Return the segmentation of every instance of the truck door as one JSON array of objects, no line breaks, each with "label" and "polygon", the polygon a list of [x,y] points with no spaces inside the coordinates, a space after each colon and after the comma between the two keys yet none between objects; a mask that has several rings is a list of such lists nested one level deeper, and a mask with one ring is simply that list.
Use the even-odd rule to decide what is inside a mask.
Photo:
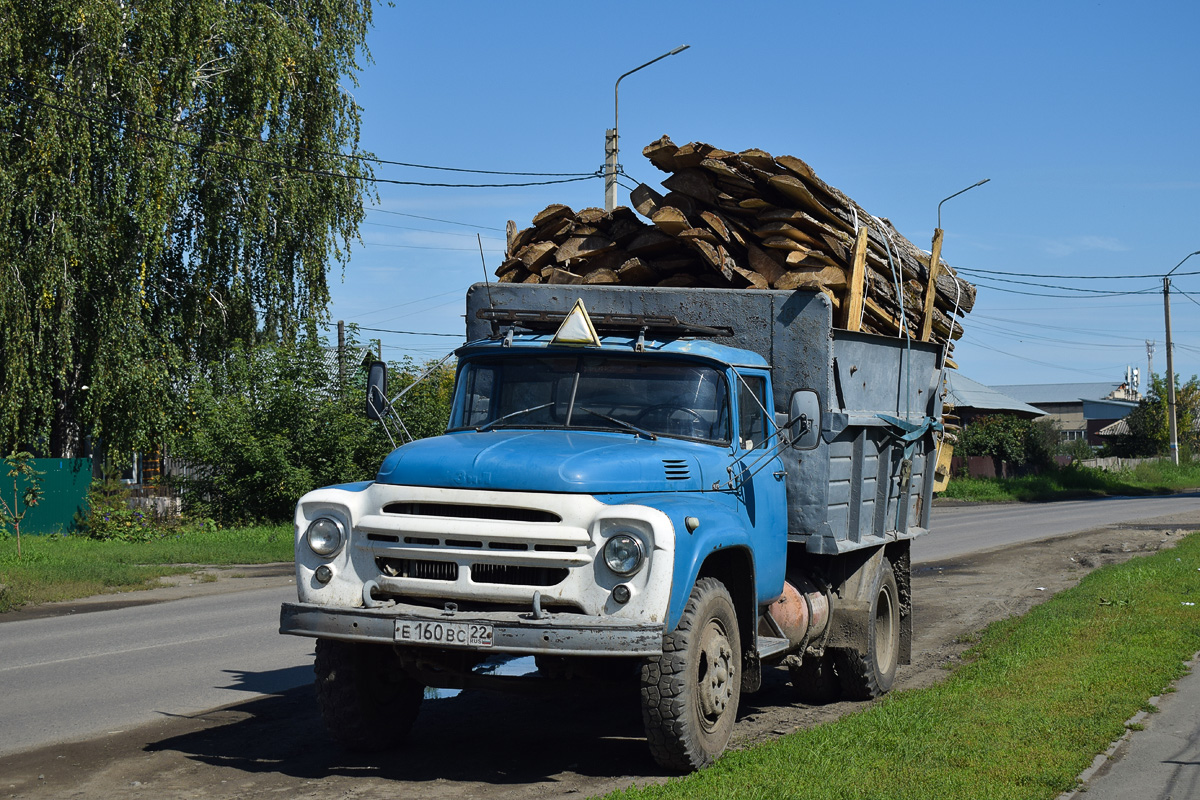
[{"label": "truck door", "polygon": [[770,597],[782,587],[786,549],[787,530],[786,486],[784,468],[780,457],[770,454],[778,450],[773,415],[767,412],[771,405],[766,376],[740,373],[738,377],[738,429],[734,455],[742,467],[738,497],[745,506],[745,513],[751,524],[759,594],[763,597]]}]

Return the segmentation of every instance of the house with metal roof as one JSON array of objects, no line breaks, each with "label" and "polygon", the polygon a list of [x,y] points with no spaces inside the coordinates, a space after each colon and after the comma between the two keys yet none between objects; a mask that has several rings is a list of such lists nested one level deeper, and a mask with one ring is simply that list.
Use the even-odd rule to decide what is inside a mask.
[{"label": "house with metal roof", "polygon": [[973,380],[955,370],[947,369],[945,373],[945,381],[947,393],[944,399],[945,405],[954,407],[954,413],[966,424],[975,418],[989,414],[1010,414],[1028,419],[1044,416],[1046,412],[996,389]]},{"label": "house with metal roof", "polygon": [[1125,382],[1091,382],[1085,383],[999,385],[992,388],[1044,411],[1047,417],[1056,420],[1065,439],[1083,439],[1095,447],[1103,444],[1098,431],[1127,416],[1137,406],[1141,396]]}]

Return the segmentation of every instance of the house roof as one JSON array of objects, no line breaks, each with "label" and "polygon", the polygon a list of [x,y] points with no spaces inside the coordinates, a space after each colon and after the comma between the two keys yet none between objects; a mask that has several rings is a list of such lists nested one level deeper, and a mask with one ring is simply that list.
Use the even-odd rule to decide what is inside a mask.
[{"label": "house roof", "polygon": [[1032,416],[1042,416],[1046,413],[1003,392],[970,379],[955,370],[946,369],[945,380],[948,391],[945,401],[947,405],[952,405],[957,408],[972,408],[981,410],[1002,411],[1012,412]]},{"label": "house roof", "polygon": [[1038,384],[1003,385],[993,386],[995,390],[1028,404],[1074,403],[1083,400],[1099,400],[1105,398],[1121,386],[1121,382],[1094,382],[1088,383]]}]

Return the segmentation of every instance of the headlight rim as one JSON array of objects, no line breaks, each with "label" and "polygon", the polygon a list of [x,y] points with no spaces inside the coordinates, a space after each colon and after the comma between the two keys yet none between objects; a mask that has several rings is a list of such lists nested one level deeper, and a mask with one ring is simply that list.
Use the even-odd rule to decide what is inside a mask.
[{"label": "headlight rim", "polygon": [[[607,537],[602,552],[602,557],[607,568],[616,575],[627,578],[636,574],[644,567],[647,560],[645,546],[640,537],[632,531],[626,530],[618,530]],[[610,559],[610,548],[614,547],[614,542],[626,539],[632,542],[637,552],[636,559],[632,567],[626,570],[620,569],[613,564],[614,559]]]},{"label": "headlight rim", "polygon": [[[305,540],[311,552],[322,558],[330,558],[338,554],[344,546],[347,538],[345,526],[341,520],[331,514],[321,514],[311,520],[305,531]],[[313,540],[313,531],[320,522],[329,522],[334,525],[337,536],[336,545],[326,550],[318,549]]]}]

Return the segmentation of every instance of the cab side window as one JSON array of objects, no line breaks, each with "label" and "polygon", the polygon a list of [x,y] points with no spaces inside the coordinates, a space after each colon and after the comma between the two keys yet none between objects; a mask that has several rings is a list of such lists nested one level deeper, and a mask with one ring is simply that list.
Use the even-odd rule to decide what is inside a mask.
[{"label": "cab side window", "polygon": [[738,408],[739,412],[739,435],[741,448],[748,450],[762,446],[766,436],[766,415],[764,410],[767,405],[765,394],[765,378],[753,376],[744,376],[739,382]]}]

